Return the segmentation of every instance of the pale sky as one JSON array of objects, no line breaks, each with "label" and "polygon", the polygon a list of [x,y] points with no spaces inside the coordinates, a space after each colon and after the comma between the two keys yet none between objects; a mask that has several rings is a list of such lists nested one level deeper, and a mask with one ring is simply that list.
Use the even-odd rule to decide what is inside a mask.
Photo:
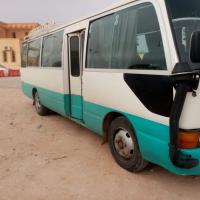
[{"label": "pale sky", "polygon": [[43,23],[48,22],[53,20],[57,22],[69,22],[77,19],[81,17],[87,16],[103,9],[120,0],[0,0],[0,21],[7,22],[36,22]]}]

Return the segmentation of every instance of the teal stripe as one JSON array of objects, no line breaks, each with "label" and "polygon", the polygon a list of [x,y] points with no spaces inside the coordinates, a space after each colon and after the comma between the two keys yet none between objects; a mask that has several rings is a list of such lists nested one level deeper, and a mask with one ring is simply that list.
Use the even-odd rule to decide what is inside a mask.
[{"label": "teal stripe", "polygon": [[53,111],[54,111],[64,116],[69,116],[70,111],[69,104],[69,95],[65,95],[57,92],[52,91],[36,86],[34,86],[30,84],[22,82],[22,89],[25,95],[31,98],[32,98],[32,92],[34,88],[36,88],[40,97],[40,100],[42,104]]},{"label": "teal stripe", "polygon": [[[88,128],[101,135],[103,134],[103,121],[106,115],[111,112],[118,112],[124,115],[132,124],[135,130],[139,145],[143,158],[151,162],[162,166],[172,172],[177,174],[188,175],[196,175],[200,174],[200,165],[193,169],[188,170],[175,167],[171,162],[169,156],[169,126],[164,125],[150,120],[146,119],[127,113],[119,111],[103,106],[95,104],[91,102],[83,101],[83,117],[84,125]],[[50,91],[42,88],[36,87],[38,89],[41,100],[44,105],[52,110],[59,113],[64,116],[69,116],[69,96],[67,93],[66,95]],[[35,87],[26,83],[22,83],[22,89],[25,95],[32,97],[32,89]],[[182,150],[185,154],[189,154],[196,158],[200,158],[200,149],[195,149],[193,150]],[[76,102],[80,102],[82,99],[82,97],[76,95],[72,95],[73,100]]]},{"label": "teal stripe", "polygon": [[33,86],[27,83],[22,82],[21,87],[23,92],[27,97],[32,98],[32,94]]},{"label": "teal stripe", "polygon": [[[72,103],[71,113],[72,117],[73,117],[77,119],[82,119],[83,117],[83,109],[82,111],[83,107],[83,98],[81,96],[77,95],[71,95],[71,105]],[[64,95],[67,96],[69,97],[69,95]]]},{"label": "teal stripe", "polygon": [[86,125],[86,127],[90,128],[92,130],[97,133],[101,135],[103,135],[103,126],[102,126],[104,118],[108,113],[113,111],[113,109],[110,109],[96,104],[84,101],[83,104],[83,118]]}]

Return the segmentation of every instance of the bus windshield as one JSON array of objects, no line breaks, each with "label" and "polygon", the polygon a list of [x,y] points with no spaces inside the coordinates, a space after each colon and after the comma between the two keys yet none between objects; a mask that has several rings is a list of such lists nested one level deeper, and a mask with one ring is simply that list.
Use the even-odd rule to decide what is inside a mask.
[{"label": "bus windshield", "polygon": [[200,1],[198,0],[166,0],[167,3],[169,8],[170,13],[168,14],[171,16],[172,24],[174,29],[176,42],[180,56],[181,61],[190,63],[191,66],[193,70],[198,69],[200,69],[200,64],[197,64],[191,63],[189,54],[190,48],[190,42],[192,33],[197,30],[200,30]]}]

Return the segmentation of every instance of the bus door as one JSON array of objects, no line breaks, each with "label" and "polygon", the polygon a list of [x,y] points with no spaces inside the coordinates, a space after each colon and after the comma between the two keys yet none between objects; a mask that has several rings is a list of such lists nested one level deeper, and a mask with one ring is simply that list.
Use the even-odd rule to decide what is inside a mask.
[{"label": "bus door", "polygon": [[83,30],[82,32],[71,34],[68,35],[69,53],[69,75],[70,95],[70,111],[71,117],[77,119],[82,120],[83,118],[83,107],[82,88],[82,77],[83,55],[84,37],[85,33]]}]

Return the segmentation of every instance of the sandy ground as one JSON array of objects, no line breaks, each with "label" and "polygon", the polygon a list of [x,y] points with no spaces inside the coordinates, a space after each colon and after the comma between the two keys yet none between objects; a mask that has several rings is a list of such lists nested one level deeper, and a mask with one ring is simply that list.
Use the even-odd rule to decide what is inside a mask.
[{"label": "sandy ground", "polygon": [[120,168],[113,160],[109,150],[108,145],[101,145],[101,138],[90,131],[58,115],[51,115],[47,117],[41,117],[36,114],[31,101],[23,95],[20,89],[20,83],[18,78],[0,79],[0,200],[74,200],[78,199],[87,200],[152,200],[180,199],[182,200],[197,199],[200,197],[200,177],[188,177],[176,176],[157,166],[152,165],[142,173],[138,174],[132,174]]}]

